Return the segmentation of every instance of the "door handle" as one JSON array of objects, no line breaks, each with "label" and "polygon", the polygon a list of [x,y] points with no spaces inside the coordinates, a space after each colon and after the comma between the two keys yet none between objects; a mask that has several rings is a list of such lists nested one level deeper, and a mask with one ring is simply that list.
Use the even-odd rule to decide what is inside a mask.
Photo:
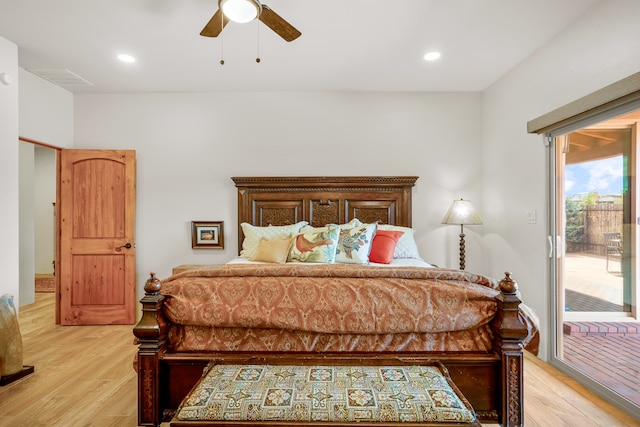
[{"label": "door handle", "polygon": [[115,248],[116,251],[120,252],[122,248],[128,249],[132,248],[133,245],[131,243],[127,242],[127,243],[121,246]]},{"label": "door handle", "polygon": [[[560,235],[556,236],[556,243],[555,247],[556,251],[556,258],[561,258],[564,252],[563,243],[562,237]],[[548,258],[552,258],[553,256],[554,245],[553,236],[549,235],[548,236],[548,248],[549,246]]]}]

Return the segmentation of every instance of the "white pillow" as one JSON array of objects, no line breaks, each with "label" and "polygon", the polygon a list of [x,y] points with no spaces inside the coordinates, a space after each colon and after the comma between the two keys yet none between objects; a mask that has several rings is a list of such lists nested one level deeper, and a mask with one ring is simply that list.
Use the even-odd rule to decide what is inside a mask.
[{"label": "white pillow", "polygon": [[420,256],[414,236],[415,231],[413,228],[384,224],[379,224],[377,229],[386,230],[392,230],[401,231],[404,233],[398,241],[395,249],[393,258],[396,259],[412,258],[422,260]]},{"label": "white pillow", "polygon": [[262,238],[268,239],[281,238],[286,238],[298,233],[303,226],[309,223],[305,221],[302,221],[295,224],[282,226],[273,226],[261,227],[252,225],[248,223],[240,223],[243,231],[244,237],[240,256],[246,258],[252,258],[255,254]]}]

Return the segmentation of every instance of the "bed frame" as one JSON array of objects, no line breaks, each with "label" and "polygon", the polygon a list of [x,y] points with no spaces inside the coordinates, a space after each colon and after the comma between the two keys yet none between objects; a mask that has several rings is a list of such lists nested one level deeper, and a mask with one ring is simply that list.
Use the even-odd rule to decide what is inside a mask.
[{"label": "bed frame", "polygon": [[[170,325],[163,314],[163,297],[160,284],[153,274],[145,286],[145,295],[142,299],[142,318],[133,330],[140,347],[137,356],[139,425],[157,426],[173,414],[182,400],[200,378],[206,365],[213,359],[222,363],[339,364],[429,364],[440,362],[444,364],[455,384],[472,405],[481,421],[496,422],[509,427],[523,425],[523,341],[528,331],[518,316],[519,299],[516,294],[517,286],[508,273],[500,283],[501,292],[498,303],[498,313],[491,325],[494,336],[493,352],[393,353],[284,353],[230,352],[179,353],[168,351],[166,337]],[[411,227],[411,196],[417,177],[408,176],[379,177],[375,176],[353,177],[234,177],[238,198],[238,251],[242,246],[243,234],[240,225],[244,221],[259,226],[292,224],[304,220],[315,226],[321,226],[328,223],[344,223],[354,218],[367,222],[376,222]]]}]

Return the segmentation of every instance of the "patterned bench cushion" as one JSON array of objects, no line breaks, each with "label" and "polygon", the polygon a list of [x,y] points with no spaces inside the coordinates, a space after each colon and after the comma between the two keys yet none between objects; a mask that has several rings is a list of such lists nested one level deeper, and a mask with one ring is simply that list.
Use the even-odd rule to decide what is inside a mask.
[{"label": "patterned bench cushion", "polygon": [[188,425],[188,421],[251,421],[256,422],[275,421],[318,422],[417,423],[460,423],[464,425],[480,425],[476,420],[475,412],[453,384],[444,369],[438,366],[305,366],[283,365],[212,365],[182,402],[171,425]]}]

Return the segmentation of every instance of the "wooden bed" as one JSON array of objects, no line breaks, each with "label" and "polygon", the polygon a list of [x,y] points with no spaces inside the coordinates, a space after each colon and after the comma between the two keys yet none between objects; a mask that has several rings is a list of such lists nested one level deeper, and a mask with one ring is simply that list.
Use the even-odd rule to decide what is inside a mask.
[{"label": "wooden bed", "polygon": [[[488,327],[492,335],[491,348],[486,351],[323,352],[249,351],[176,351],[169,345],[170,323],[164,311],[165,296],[162,292],[162,284],[152,275],[145,286],[145,295],[142,299],[142,318],[133,331],[139,344],[137,357],[139,424],[157,426],[171,415],[201,376],[205,366],[212,361],[240,364],[261,363],[278,364],[311,364],[321,362],[325,364],[422,364],[443,363],[456,385],[473,407],[481,421],[499,423],[504,426],[518,426],[523,424],[523,342],[531,331],[522,319],[516,283],[507,274],[499,284],[499,295],[495,298],[496,313]],[[240,251],[244,237],[240,224],[244,222],[258,226],[294,224],[302,220],[318,227],[328,224],[343,224],[355,218],[367,223],[392,224],[407,227],[412,225],[412,189],[418,177],[234,177],[238,198],[238,238]]]}]

